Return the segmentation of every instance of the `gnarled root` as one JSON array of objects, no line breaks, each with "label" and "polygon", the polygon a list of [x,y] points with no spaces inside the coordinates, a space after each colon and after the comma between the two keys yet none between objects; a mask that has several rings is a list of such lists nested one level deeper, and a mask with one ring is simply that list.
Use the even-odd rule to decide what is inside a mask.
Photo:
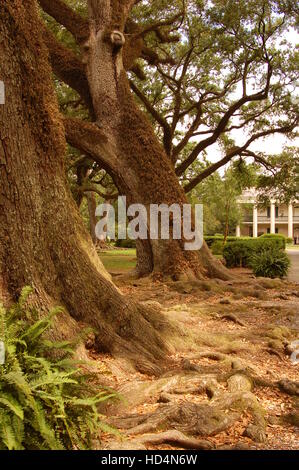
[{"label": "gnarled root", "polygon": [[[168,432],[151,437],[151,444],[157,443],[161,443],[161,439],[172,437],[172,442],[180,443],[184,448],[182,434],[173,434],[169,435],[169,431],[172,430],[192,436],[212,436],[231,427],[241,416],[244,411],[249,411],[253,418],[253,422],[247,428],[245,433],[253,439],[259,442],[264,442],[266,438],[266,423],[264,417],[264,413],[256,398],[251,391],[253,387],[253,383],[245,374],[239,373],[228,377],[228,393],[216,394],[209,404],[203,403],[192,403],[188,402],[178,403],[172,401],[167,403],[161,403],[154,412],[140,415],[136,414],[122,416],[111,420],[112,424],[122,429],[126,429],[128,435],[139,435],[149,433],[154,433],[157,429]],[[191,446],[200,445],[196,440],[192,439],[189,443]],[[139,442],[148,442],[145,435]],[[169,392],[166,396],[171,399]],[[189,444],[186,440],[184,444]]]},{"label": "gnarled root", "polygon": [[145,444],[157,445],[164,444],[171,444],[185,449],[202,450],[209,450],[214,448],[213,444],[206,440],[198,440],[187,436],[181,432],[175,430],[171,430],[157,434],[152,434],[144,435],[139,441]]}]

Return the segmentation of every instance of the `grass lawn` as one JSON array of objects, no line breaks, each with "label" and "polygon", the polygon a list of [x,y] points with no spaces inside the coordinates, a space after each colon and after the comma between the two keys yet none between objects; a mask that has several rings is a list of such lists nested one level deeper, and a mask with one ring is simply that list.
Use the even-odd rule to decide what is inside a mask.
[{"label": "grass lawn", "polygon": [[99,252],[99,255],[107,271],[113,274],[120,273],[128,272],[136,267],[136,249],[123,249],[121,250],[114,250],[103,252]]},{"label": "grass lawn", "polygon": [[[136,249],[123,249],[115,250],[99,252],[99,255],[104,265],[108,272],[113,273],[111,274],[124,273],[133,270],[136,266],[137,259],[136,256]],[[221,260],[223,255],[213,255],[217,258]]]},{"label": "grass lawn", "polygon": [[[99,252],[99,255],[107,271],[113,274],[124,273],[133,270],[136,266],[137,259],[136,258],[136,249],[124,249],[116,250],[118,249],[109,251]],[[288,245],[286,249],[299,251],[299,245]],[[223,255],[214,255],[217,259],[221,260]]]}]

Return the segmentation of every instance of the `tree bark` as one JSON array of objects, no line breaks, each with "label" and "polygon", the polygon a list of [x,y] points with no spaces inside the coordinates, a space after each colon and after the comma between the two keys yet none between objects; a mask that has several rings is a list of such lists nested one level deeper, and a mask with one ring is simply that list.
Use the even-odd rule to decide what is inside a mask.
[{"label": "tree bark", "polygon": [[114,285],[99,259],[67,186],[64,165],[65,142],[64,129],[60,119],[51,79],[51,73],[39,23],[36,0],[7,0],[0,8],[0,78],[4,81],[6,89],[6,102],[0,109],[0,278],[10,294],[15,297],[24,285],[33,286],[40,308],[61,304],[66,308],[61,335],[68,334],[77,321],[92,325],[96,331],[98,348],[131,358],[141,370],[156,371],[157,362],[167,353],[167,347],[162,335],[168,326],[162,317],[155,312],[136,304],[124,297]]},{"label": "tree bark", "polygon": [[[105,162],[121,195],[127,195],[128,204],[137,203],[142,204],[149,210],[150,204],[178,204],[182,207],[187,202],[185,194],[178,180],[171,162],[160,144],[148,119],[138,108],[131,92],[122,58],[122,45],[118,41],[122,36],[132,1],[106,0],[102,2],[90,1],[90,36],[84,59],[95,115],[102,134],[106,136],[113,151],[115,164],[111,161]],[[184,240],[159,240],[139,241],[137,245],[138,259],[137,270],[139,275],[146,275],[152,272],[158,276],[169,276],[175,279],[211,276],[226,279],[230,277],[228,271],[211,254],[205,244],[199,252],[184,250]],[[69,121],[66,125],[67,141],[101,160],[102,156],[97,150],[97,144],[100,134],[90,128],[78,136],[72,128],[75,123]],[[120,31],[115,37],[115,27]],[[86,138],[89,141],[85,147]]]},{"label": "tree bark", "polygon": [[95,246],[97,242],[96,232],[95,232],[97,221],[95,213],[96,211],[96,206],[97,208],[95,193],[91,192],[87,192],[86,195],[88,205],[89,221],[90,235]]}]

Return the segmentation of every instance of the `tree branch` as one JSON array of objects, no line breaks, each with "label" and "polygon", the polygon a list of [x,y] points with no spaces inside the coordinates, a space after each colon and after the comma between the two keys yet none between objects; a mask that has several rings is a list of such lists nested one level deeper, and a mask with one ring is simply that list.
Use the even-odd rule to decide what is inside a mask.
[{"label": "tree branch", "polygon": [[200,142],[193,150],[187,159],[182,162],[176,169],[176,175],[181,176],[187,169],[196,159],[199,154],[208,147],[215,143],[219,137],[226,129],[226,127],[230,120],[233,116],[236,111],[241,108],[244,104],[255,101],[261,101],[267,98],[268,96],[270,86],[270,82],[272,75],[272,68],[271,64],[268,64],[268,68],[266,85],[264,90],[260,92],[250,95],[245,95],[240,99],[230,106],[230,107],[221,119],[215,130],[213,132],[212,136],[209,137]]},{"label": "tree branch", "polygon": [[78,119],[64,118],[63,122],[64,124],[66,135],[66,139],[69,144],[78,149],[83,153],[86,153],[102,166],[107,172],[112,173],[117,171],[118,163],[116,150],[111,142],[99,129],[95,124]]},{"label": "tree branch", "polygon": [[158,35],[157,36],[159,40],[160,38],[161,42],[176,42],[180,39],[176,36],[174,37],[170,37],[169,34],[160,31],[160,28],[173,25],[176,21],[184,15],[184,11],[183,13],[182,11],[171,17],[165,20],[162,20],[152,24],[149,24],[139,31],[138,36],[144,37],[144,36],[150,32],[154,32]]},{"label": "tree branch", "polygon": [[279,128],[269,129],[265,131],[255,134],[249,138],[245,144],[241,147],[235,147],[223,158],[217,162],[211,165],[206,169],[194,178],[184,187],[184,191],[187,193],[196,187],[199,183],[219,169],[221,167],[226,164],[234,157],[238,155],[242,155],[244,152],[248,154],[248,147],[255,141],[259,139],[276,133],[280,133],[284,134],[292,131],[298,124],[299,118],[297,118],[292,124],[286,125]]},{"label": "tree branch", "polygon": [[88,81],[85,72],[84,65],[73,52],[62,45],[55,37],[53,33],[44,26],[43,27],[43,37],[49,51],[50,61],[54,72],[57,77],[76,91],[82,97],[88,108],[92,117],[94,117],[94,113],[92,99],[90,93]]},{"label": "tree branch", "polygon": [[159,54],[151,48],[148,47],[144,45],[142,49],[142,53],[141,56],[149,65],[168,64],[174,65],[175,61],[174,60],[171,56],[167,55],[164,57],[159,56]]},{"label": "tree branch", "polygon": [[250,150],[245,150],[247,151],[242,152],[242,156],[248,157],[252,157],[255,161],[256,162],[264,166],[267,170],[272,172],[272,174],[274,169],[273,165],[272,165],[260,155],[258,155],[254,152]]},{"label": "tree branch", "polygon": [[48,14],[54,18],[57,22],[65,27],[75,38],[78,43],[81,44],[87,41],[89,37],[89,21],[77,13],[71,8],[62,0],[38,0],[43,10]]},{"label": "tree branch", "polygon": [[172,143],[172,137],[173,137],[171,129],[166,119],[157,112],[155,108],[150,102],[147,98],[131,80],[130,82],[131,88],[136,95],[141,101],[144,105],[146,109],[160,125],[162,127],[164,134],[163,140],[164,148],[169,157],[171,153]]},{"label": "tree branch", "polygon": [[95,185],[88,183],[87,183],[80,186],[76,189],[80,192],[93,192],[97,194],[105,200],[112,200],[117,199],[118,195],[118,193],[114,193],[110,194],[109,193],[105,193],[98,189]]}]

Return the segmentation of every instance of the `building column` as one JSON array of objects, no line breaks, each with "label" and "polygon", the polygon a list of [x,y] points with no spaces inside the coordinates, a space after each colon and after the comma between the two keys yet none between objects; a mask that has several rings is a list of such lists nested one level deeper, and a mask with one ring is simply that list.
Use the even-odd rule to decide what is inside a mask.
[{"label": "building column", "polygon": [[293,239],[293,206],[291,202],[288,206],[288,237]]},{"label": "building column", "polygon": [[241,235],[240,225],[238,224],[236,227],[236,237],[238,237],[238,239]]},{"label": "building column", "polygon": [[258,210],[256,205],[254,205],[253,210],[253,237],[255,237],[255,239],[258,235]]},{"label": "building column", "polygon": [[271,234],[275,234],[275,201],[271,200],[270,217],[270,232]]}]

